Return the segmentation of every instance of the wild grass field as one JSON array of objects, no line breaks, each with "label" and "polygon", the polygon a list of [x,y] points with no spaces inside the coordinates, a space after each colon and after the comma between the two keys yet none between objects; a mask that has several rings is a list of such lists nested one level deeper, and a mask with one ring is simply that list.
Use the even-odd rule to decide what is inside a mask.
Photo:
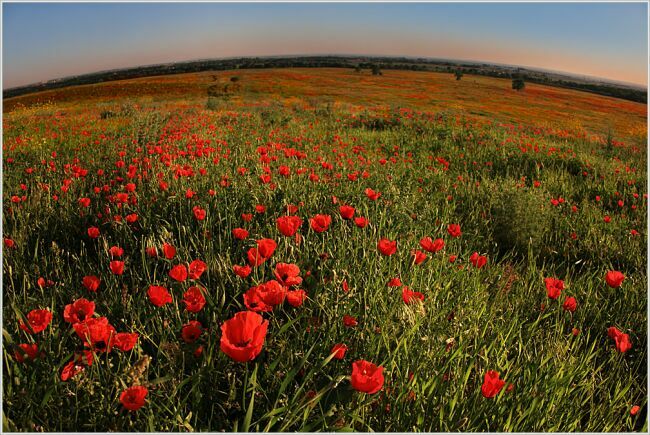
[{"label": "wild grass field", "polygon": [[3,430],[18,431],[647,431],[647,105],[574,91],[528,84],[522,92],[513,91],[507,79],[385,70],[382,76],[332,69],[235,70],[231,71],[156,77],[63,89],[3,100]]}]

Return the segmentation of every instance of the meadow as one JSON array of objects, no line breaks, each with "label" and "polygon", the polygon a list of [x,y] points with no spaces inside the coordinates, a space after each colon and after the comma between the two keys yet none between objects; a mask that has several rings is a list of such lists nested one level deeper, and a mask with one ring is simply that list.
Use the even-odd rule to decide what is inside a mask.
[{"label": "meadow", "polygon": [[381,76],[341,69],[233,70],[155,77],[60,89],[3,100],[3,430],[21,431],[647,431],[647,105],[592,94],[531,84],[518,93],[506,79],[408,71],[385,71]]}]

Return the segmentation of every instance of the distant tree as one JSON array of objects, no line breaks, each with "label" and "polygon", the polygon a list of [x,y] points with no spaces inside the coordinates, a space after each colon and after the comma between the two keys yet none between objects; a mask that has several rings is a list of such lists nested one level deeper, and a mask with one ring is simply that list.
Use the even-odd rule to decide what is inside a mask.
[{"label": "distant tree", "polygon": [[522,77],[514,77],[512,83],[512,89],[519,91],[523,90],[525,87],[525,83]]},{"label": "distant tree", "polygon": [[372,70],[372,74],[375,75],[382,75],[382,73],[378,64],[373,64],[371,68]]},{"label": "distant tree", "polygon": [[357,64],[354,68],[354,71],[358,73],[361,72],[361,67],[358,65]]},{"label": "distant tree", "polygon": [[462,79],[461,78],[463,77],[463,73],[460,69],[456,69],[454,73],[457,81]]}]

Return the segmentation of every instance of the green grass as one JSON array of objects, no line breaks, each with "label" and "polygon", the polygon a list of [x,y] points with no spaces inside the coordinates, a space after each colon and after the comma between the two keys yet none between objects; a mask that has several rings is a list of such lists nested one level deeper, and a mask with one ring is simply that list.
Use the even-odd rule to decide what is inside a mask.
[{"label": "green grass", "polygon": [[[335,431],[646,431],[647,388],[646,153],[623,147],[608,148],[600,143],[481,123],[453,116],[393,115],[387,121],[369,109],[360,119],[327,106],[318,110],[223,108],[219,110],[176,108],[139,109],[103,119],[89,110],[86,115],[56,118],[54,110],[36,115],[15,113],[4,125],[3,234],[16,242],[15,248],[3,248],[3,428],[21,431]],[[219,350],[220,324],[245,308],[242,295],[253,285],[272,279],[275,263],[297,263],[309,298],[300,309],[284,304],[265,316],[270,324],[263,352],[251,363],[236,363]],[[81,297],[95,300],[97,316],[107,316],[118,331],[141,334],[133,351],[104,354],[87,370],[64,383],[60,371],[82,345],[71,326],[63,321],[64,306]],[[187,313],[181,301],[188,284],[172,283],[167,274],[172,265],[199,258],[209,266],[198,282],[207,289],[205,308],[198,314]],[[145,354],[153,358],[144,376],[149,393],[145,407],[131,413],[120,406],[119,394],[131,384],[127,371]],[[364,358],[384,367],[385,385],[375,396],[354,391],[350,385],[351,362]],[[246,249],[265,236],[279,242],[273,257],[243,280],[232,273],[232,265],[246,263]],[[302,243],[281,235],[274,224],[288,204],[300,205]],[[18,328],[19,319],[35,308],[49,308],[55,316],[46,331],[30,336]],[[128,181],[136,184],[137,203],[119,209],[92,188],[110,185],[111,193],[120,192]],[[424,236],[444,238],[446,247],[415,267],[410,253]],[[480,394],[485,371],[496,370],[513,389],[489,400]],[[423,305],[404,305],[399,289],[385,286],[397,275],[410,288],[426,295]],[[146,298],[149,284],[165,285],[173,295],[174,303],[157,309]],[[44,357],[20,364],[13,358],[14,345],[36,341]],[[611,325],[631,335],[632,350],[619,354],[606,334]],[[208,329],[194,345],[180,339],[182,325],[197,319]],[[349,203],[371,223],[362,230],[339,216],[338,206]],[[124,247],[126,267],[122,277],[110,273],[108,247]],[[172,243],[178,250],[173,260],[147,258],[145,247]],[[544,277],[562,278],[568,286],[556,302],[547,298]],[[261,182],[260,146],[268,147],[274,190]],[[309,228],[308,219],[317,214],[332,215],[330,230],[320,234]],[[376,243],[383,237],[399,241],[396,255],[379,256]],[[605,286],[607,270],[621,270],[627,277],[619,290]],[[87,293],[80,281],[88,273],[102,277],[98,293]],[[180,154],[207,140],[212,151],[199,157]],[[344,360],[331,359],[329,351],[336,342],[350,346]],[[488,256],[487,266],[476,270],[468,260],[474,250]],[[136,225],[96,217],[110,215],[138,214]],[[579,305],[573,316],[561,309],[565,296],[575,296]],[[195,176],[174,178],[176,166],[190,165]],[[461,224],[463,236],[452,239],[445,230],[450,223]],[[231,231],[240,226],[251,231],[248,240],[236,241]],[[191,211],[196,204],[208,210],[205,221],[196,221]],[[285,158],[286,147],[306,152],[306,159]],[[102,236],[92,241],[85,233],[89,226],[99,226]],[[382,193],[378,201],[370,201],[363,191],[369,187]],[[93,204],[81,214],[77,199],[89,196]],[[343,315],[357,316],[358,327],[345,328]],[[89,170],[85,177],[74,177],[67,164]],[[279,164],[292,168],[289,179],[277,174]],[[54,280],[54,287],[39,288],[38,277]],[[157,173],[170,185],[168,191],[159,190]],[[129,164],[137,165],[136,178],[126,179]],[[25,194],[27,200],[14,205],[10,197]],[[567,201],[554,208],[550,199],[560,196]],[[60,190],[64,179],[72,179],[68,192]],[[253,213],[251,223],[242,222],[241,213]],[[264,214],[254,213],[257,203],[268,207]],[[205,349],[199,358],[192,355],[199,343]],[[642,407],[635,417],[628,412],[634,404]],[[359,179],[349,182],[347,174],[357,171]],[[434,157],[450,161],[448,171]],[[40,160],[56,162],[52,172]],[[341,289],[344,278],[351,288],[348,294]],[[188,187],[199,195],[185,199]],[[308,180],[312,170],[321,181]],[[228,176],[229,187],[219,185]]]}]

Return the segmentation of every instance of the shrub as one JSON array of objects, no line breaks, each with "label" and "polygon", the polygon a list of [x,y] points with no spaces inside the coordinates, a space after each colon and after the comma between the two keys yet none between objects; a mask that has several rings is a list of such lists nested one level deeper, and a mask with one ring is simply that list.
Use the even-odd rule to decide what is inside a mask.
[{"label": "shrub", "polygon": [[514,78],[512,82],[512,89],[519,91],[524,89],[525,87],[525,83],[523,79],[524,78]]},{"label": "shrub", "polygon": [[401,124],[400,118],[396,114],[391,114],[387,116],[383,116],[379,114],[373,114],[366,112],[362,112],[350,122],[350,126],[354,128],[362,128],[374,131],[381,131],[394,128]]},{"label": "shrub", "polygon": [[518,256],[525,256],[530,251],[537,256],[546,253],[548,249],[545,245],[546,236],[553,222],[552,212],[549,207],[543,189],[516,188],[513,181],[509,181],[501,186],[496,186],[496,192],[490,210],[493,226],[493,238],[500,253],[504,254],[511,251]]},{"label": "shrub", "polygon": [[107,119],[117,116],[117,113],[111,110],[103,110],[100,114],[100,119],[104,120]]},{"label": "shrub", "polygon": [[216,111],[220,109],[222,105],[221,101],[217,98],[215,97],[209,96],[206,103],[206,109],[209,110]]}]

